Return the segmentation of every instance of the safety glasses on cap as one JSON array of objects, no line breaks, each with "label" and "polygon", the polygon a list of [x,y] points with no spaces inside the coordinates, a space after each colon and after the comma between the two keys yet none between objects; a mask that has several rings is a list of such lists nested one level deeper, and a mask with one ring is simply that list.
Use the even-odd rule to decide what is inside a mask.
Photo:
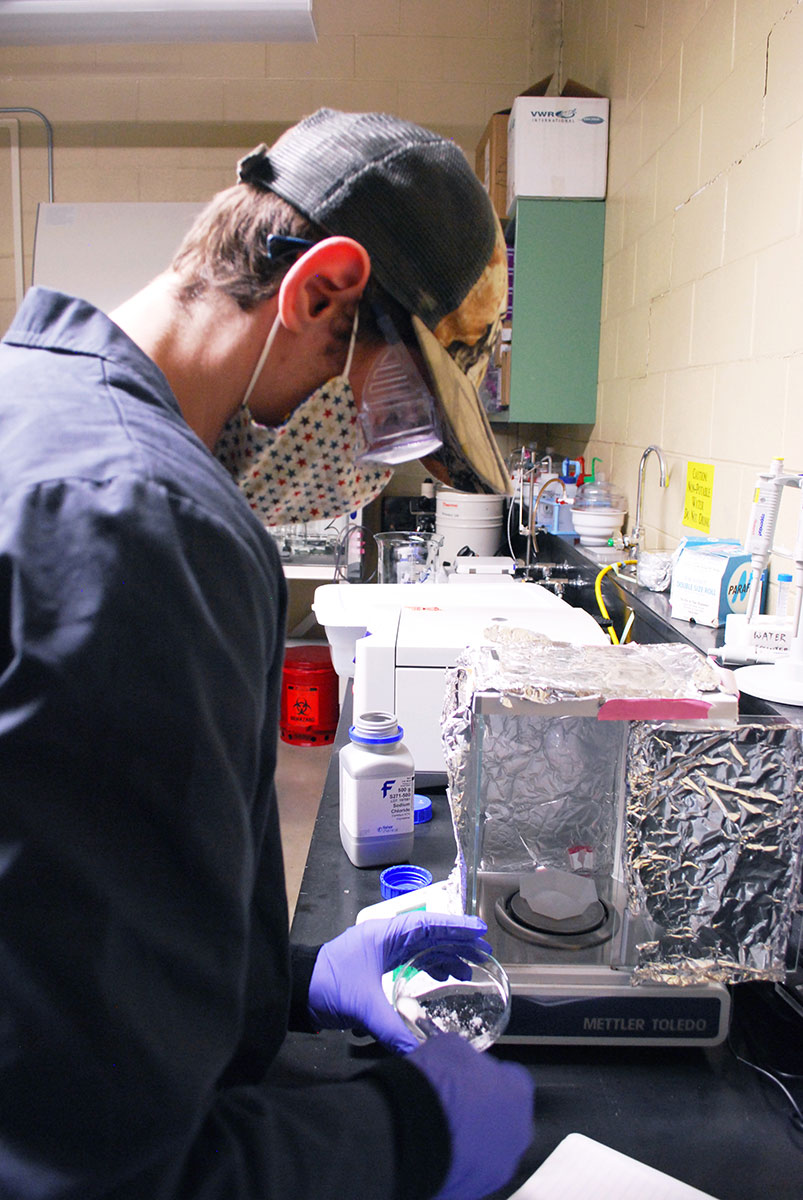
[{"label": "safety glasses on cap", "polygon": [[428,456],[442,445],[434,397],[406,346],[387,313],[375,302],[370,302],[377,324],[388,345],[374,359],[363,385],[358,417],[365,445],[358,450],[357,459],[378,462],[391,466]]},{"label": "safety glasses on cap", "polygon": [[[375,300],[370,300],[377,325],[387,345],[374,359],[364,382],[358,408],[358,420],[361,438],[355,456],[357,461],[375,462],[390,466],[425,457],[439,448],[443,443],[438,421],[435,398],[389,315]],[[270,234],[267,239],[268,258],[282,260],[302,253],[316,243],[306,239]]]}]

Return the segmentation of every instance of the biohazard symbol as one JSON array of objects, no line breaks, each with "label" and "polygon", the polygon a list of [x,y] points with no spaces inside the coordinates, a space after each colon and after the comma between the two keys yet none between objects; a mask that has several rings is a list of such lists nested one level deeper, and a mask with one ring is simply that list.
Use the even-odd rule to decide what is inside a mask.
[{"label": "biohazard symbol", "polygon": [[312,711],[312,707],[305,698],[300,697],[294,701],[293,706],[294,715],[297,720],[301,720],[308,717]]}]

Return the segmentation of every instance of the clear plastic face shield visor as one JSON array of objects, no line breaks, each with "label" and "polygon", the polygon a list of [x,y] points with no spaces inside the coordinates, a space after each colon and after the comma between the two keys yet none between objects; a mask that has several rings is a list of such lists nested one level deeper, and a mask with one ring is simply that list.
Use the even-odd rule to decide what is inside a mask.
[{"label": "clear plastic face shield visor", "polygon": [[[436,401],[431,389],[390,317],[376,301],[370,301],[376,322],[386,344],[377,354],[368,371],[357,406],[360,441],[355,456],[356,460],[392,466],[428,456],[442,445]],[[302,253],[315,243],[306,239],[271,235],[267,239],[267,252],[270,259],[281,260]]]}]

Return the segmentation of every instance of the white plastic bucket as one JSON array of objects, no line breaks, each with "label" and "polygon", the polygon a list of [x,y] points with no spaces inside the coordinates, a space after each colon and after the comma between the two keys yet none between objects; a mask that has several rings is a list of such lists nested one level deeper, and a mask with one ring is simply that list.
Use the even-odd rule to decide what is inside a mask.
[{"label": "white plastic bucket", "polygon": [[453,562],[460,550],[467,547],[477,556],[494,556],[500,545],[504,520],[505,496],[464,493],[446,489],[439,489],[436,498],[436,532],[444,538],[439,557],[442,563]]}]

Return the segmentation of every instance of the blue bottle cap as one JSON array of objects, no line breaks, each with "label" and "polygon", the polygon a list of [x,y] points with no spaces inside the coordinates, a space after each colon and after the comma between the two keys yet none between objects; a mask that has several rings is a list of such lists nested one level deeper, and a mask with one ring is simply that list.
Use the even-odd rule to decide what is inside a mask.
[{"label": "blue bottle cap", "polygon": [[432,801],[428,796],[416,793],[414,796],[414,824],[425,823],[432,819]]},{"label": "blue bottle cap", "polygon": [[433,880],[432,874],[424,868],[415,865],[401,864],[401,865],[389,867],[382,871],[380,875],[380,889],[383,899],[389,899],[431,884]]}]

